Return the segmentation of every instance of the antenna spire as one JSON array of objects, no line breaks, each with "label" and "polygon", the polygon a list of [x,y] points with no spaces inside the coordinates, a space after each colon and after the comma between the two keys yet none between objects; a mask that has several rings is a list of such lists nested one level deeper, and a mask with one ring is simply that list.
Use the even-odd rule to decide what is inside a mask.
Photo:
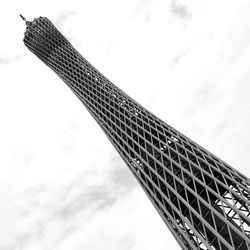
[{"label": "antenna spire", "polygon": [[20,14],[21,19],[25,22],[28,27],[31,23],[32,22],[27,21],[25,17],[24,16]]},{"label": "antenna spire", "polygon": [[26,18],[22,15],[20,14],[21,19],[26,22]]}]

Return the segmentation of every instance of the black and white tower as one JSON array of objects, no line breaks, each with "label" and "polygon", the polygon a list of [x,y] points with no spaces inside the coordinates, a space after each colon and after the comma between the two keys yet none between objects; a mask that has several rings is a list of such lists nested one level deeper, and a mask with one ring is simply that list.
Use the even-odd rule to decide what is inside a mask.
[{"label": "black and white tower", "polygon": [[21,16],[26,22],[27,28],[25,33],[24,42],[27,47],[59,76],[70,88],[84,105],[97,122],[116,149],[155,207],[182,249],[225,249],[250,250],[250,179],[245,176],[164,122],[140,105],[106,78],[75,50],[67,40],[47,18],[40,17],[31,22],[27,21]]}]

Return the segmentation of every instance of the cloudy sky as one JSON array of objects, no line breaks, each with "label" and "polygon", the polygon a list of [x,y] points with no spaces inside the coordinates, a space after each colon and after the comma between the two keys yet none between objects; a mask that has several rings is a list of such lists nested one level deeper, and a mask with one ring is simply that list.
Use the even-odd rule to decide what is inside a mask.
[{"label": "cloudy sky", "polygon": [[108,140],[88,112],[63,82],[47,67],[25,48],[22,42],[25,26],[18,15],[22,14],[29,20],[41,16],[47,16],[71,42],[81,54],[113,82],[153,113],[245,174],[250,177],[250,133],[249,129],[250,125],[250,4],[249,0],[125,0],[90,0],[20,1],[8,0],[1,6],[0,19],[1,34],[0,47],[0,229],[0,250],[153,250],[179,249],[179,247],[135,180]]}]

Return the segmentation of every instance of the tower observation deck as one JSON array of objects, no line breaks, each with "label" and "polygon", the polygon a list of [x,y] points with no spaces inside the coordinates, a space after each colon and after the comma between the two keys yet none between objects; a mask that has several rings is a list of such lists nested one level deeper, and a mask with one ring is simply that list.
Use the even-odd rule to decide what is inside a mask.
[{"label": "tower observation deck", "polygon": [[102,129],[122,158],[149,198],[182,249],[227,249],[250,250],[250,179],[179,132],[161,120],[143,107],[112,83],[79,54],[67,40],[47,18],[40,17],[29,23],[22,17],[26,22],[27,27],[24,38],[25,45],[64,81],[84,105]]}]

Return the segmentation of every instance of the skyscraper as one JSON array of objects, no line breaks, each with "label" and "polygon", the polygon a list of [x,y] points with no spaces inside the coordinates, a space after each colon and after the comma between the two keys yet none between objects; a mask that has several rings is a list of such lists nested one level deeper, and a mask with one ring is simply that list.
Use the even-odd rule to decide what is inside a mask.
[{"label": "skyscraper", "polygon": [[47,18],[40,17],[31,22],[26,22],[27,26],[24,39],[25,45],[59,76],[70,88],[90,112],[123,159],[145,192],[180,245],[182,249],[250,249],[250,180],[242,174],[185,136],[155,116],[114,85],[81,56]]}]

